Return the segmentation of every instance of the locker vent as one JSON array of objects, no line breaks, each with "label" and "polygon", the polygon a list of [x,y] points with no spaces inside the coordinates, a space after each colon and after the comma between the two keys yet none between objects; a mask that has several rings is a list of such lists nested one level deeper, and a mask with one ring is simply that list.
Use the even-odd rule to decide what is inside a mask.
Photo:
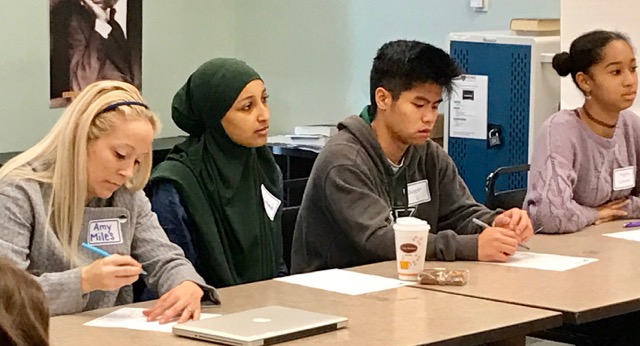
[{"label": "locker vent", "polygon": [[[510,110],[510,140],[512,144],[508,147],[509,151],[509,161],[513,164],[525,164],[528,156],[528,139],[529,121],[528,117],[529,107],[529,99],[530,83],[529,79],[530,63],[529,54],[518,52],[511,53],[511,86],[517,86],[510,88],[511,97]],[[510,174],[504,177],[508,179],[508,189],[526,188],[527,184],[527,173]],[[524,163],[523,158],[526,158]]]}]

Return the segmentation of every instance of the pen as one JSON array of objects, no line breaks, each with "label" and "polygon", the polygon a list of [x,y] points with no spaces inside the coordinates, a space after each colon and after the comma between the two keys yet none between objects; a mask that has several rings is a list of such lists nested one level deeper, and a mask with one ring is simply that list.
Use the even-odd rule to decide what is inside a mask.
[{"label": "pen", "polygon": [[624,224],[623,227],[625,228],[640,227],[640,221],[632,221],[634,222],[629,222]]},{"label": "pen", "polygon": [[[104,257],[107,257],[111,255],[111,254],[106,251],[102,249],[89,244],[85,242],[84,241],[81,245],[85,248],[95,253]],[[146,275],[147,275],[147,272],[143,270],[142,270],[141,274]]]},{"label": "pen", "polygon": [[[486,228],[490,227],[489,225],[480,220],[476,218],[474,218],[473,217],[472,222],[484,228]],[[517,245],[525,249],[530,250],[530,249],[527,245],[520,243]]]}]

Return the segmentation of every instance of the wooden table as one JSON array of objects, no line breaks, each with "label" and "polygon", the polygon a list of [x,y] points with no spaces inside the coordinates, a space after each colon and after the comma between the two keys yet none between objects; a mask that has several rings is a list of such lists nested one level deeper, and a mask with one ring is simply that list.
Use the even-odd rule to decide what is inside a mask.
[{"label": "wooden table", "polygon": [[[349,317],[349,328],[293,341],[287,344],[317,345],[322,344],[377,345],[470,345],[490,342],[503,341],[524,345],[524,336],[532,332],[558,326],[562,323],[561,315],[556,312],[407,287],[356,296],[351,296],[271,280],[227,288],[219,290],[224,305],[219,308],[207,308],[204,312],[225,314],[268,305],[280,305]],[[82,324],[116,309],[112,308],[86,312],[81,314],[55,317],[51,319],[51,335],[52,345],[156,345],[193,345],[206,343],[178,337],[171,334],[122,329],[87,327]]]},{"label": "wooden table", "polygon": [[[416,285],[425,289],[558,311],[563,313],[565,323],[579,324],[640,310],[640,280],[640,242],[631,241],[602,236],[602,234],[622,231],[623,220],[591,227],[577,233],[560,235],[536,235],[528,244],[533,252],[546,253],[582,257],[598,258],[599,261],[563,272],[530,269],[502,266],[479,262],[427,262],[426,267],[445,267],[451,269],[469,269],[471,278],[466,286],[436,286]],[[389,277],[396,277],[395,262],[391,261],[353,268],[358,272],[374,274]]]}]

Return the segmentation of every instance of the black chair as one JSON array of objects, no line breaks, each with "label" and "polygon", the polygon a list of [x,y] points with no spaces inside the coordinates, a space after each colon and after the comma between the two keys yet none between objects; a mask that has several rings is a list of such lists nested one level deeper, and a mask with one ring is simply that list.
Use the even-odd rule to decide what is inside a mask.
[{"label": "black chair", "polygon": [[507,210],[515,207],[520,208],[522,207],[527,190],[526,185],[522,188],[508,190],[496,192],[496,184],[499,177],[506,174],[510,174],[527,172],[530,168],[530,164],[522,164],[513,166],[501,167],[489,174],[486,180],[486,206],[491,209],[501,208]]},{"label": "black chair", "polygon": [[292,207],[287,207],[283,208],[282,213],[282,227],[283,249],[283,259],[286,264],[289,271],[291,267],[291,253],[293,237],[296,222],[300,206],[294,206]]},{"label": "black chair", "polygon": [[308,176],[303,178],[288,179],[283,181],[283,207],[298,206],[301,204],[303,195],[308,180]]},{"label": "black chair", "polygon": [[[282,223],[283,257],[289,271],[291,267],[291,252],[293,237],[293,235],[303,193],[309,178],[299,178],[295,179],[283,180],[284,198],[282,216]],[[299,198],[292,198],[291,195],[297,195]]]},{"label": "black chair", "polygon": [[[513,166],[501,167],[489,174],[486,180],[486,206],[490,209],[500,208],[506,210],[513,208],[522,208],[527,189],[526,187],[501,191],[496,192],[496,184],[500,176],[511,174],[524,173],[530,170],[530,164],[522,164]],[[536,332],[528,335],[537,338],[572,344],[578,346],[590,346],[594,344],[587,335],[562,327]]]}]

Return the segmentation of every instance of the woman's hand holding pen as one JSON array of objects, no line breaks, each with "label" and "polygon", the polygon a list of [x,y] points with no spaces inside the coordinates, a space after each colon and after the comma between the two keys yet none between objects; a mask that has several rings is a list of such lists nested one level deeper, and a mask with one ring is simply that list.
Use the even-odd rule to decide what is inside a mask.
[{"label": "woman's hand holding pen", "polygon": [[96,290],[109,291],[117,290],[124,286],[129,285],[136,281],[142,272],[142,265],[130,256],[126,256],[115,254],[104,258],[99,259],[82,268],[81,279],[81,286],[84,293],[92,292]]}]

